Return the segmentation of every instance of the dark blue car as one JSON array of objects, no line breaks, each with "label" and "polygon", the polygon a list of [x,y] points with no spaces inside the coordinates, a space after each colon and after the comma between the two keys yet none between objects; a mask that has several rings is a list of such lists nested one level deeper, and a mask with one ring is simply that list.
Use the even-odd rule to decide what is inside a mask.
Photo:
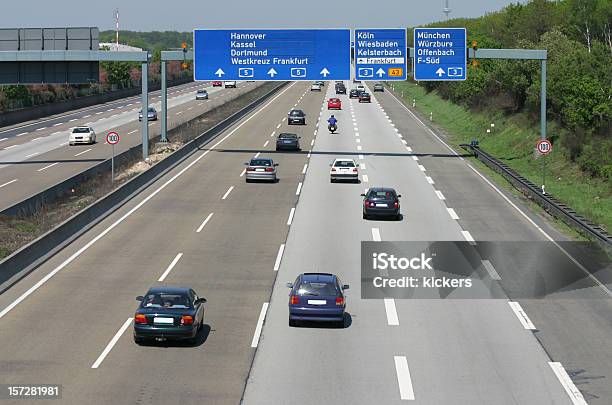
[{"label": "dark blue car", "polygon": [[291,288],[289,303],[289,326],[297,326],[300,321],[335,322],[339,327],[344,327],[346,303],[344,291],[348,289],[350,285],[343,285],[337,276],[329,273],[303,273],[297,277],[294,283],[287,283],[287,287]]}]

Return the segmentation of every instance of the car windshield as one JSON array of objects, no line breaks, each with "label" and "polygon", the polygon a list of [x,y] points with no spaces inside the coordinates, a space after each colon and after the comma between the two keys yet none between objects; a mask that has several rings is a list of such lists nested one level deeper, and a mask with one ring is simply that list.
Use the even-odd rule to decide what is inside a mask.
[{"label": "car windshield", "polygon": [[303,114],[304,113],[300,110],[292,110],[290,113],[291,116],[302,116]]},{"label": "car windshield", "polygon": [[336,161],[334,164],[335,167],[355,167],[355,165],[353,161]]},{"label": "car windshield", "polygon": [[142,308],[156,308],[179,309],[191,308],[190,300],[186,294],[171,294],[161,292],[163,293],[153,293],[147,294],[144,298],[142,302]]},{"label": "car windshield", "polygon": [[74,128],[72,132],[75,133],[87,133],[89,132],[89,128],[85,127],[76,127],[78,128]]},{"label": "car windshield", "polygon": [[250,166],[264,166],[268,167],[272,166],[272,161],[268,159],[252,159],[250,162]]},{"label": "car windshield", "polygon": [[326,282],[302,282],[297,290],[297,294],[301,296],[337,296],[338,292],[334,284]]},{"label": "car windshield", "polygon": [[371,191],[369,194],[368,198],[373,200],[380,199],[394,199],[395,197],[395,193],[391,191],[384,191],[378,190],[380,191]]}]

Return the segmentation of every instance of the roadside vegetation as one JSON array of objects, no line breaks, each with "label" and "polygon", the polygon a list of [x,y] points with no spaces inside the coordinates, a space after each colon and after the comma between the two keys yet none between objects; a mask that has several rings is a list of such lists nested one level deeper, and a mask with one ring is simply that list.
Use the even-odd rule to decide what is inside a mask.
[{"label": "roadside vegetation", "polygon": [[[101,62],[100,67],[99,83],[76,85],[16,85],[0,86],[0,112],[52,103],[65,100],[127,88],[139,87],[141,78],[140,63],[122,62]],[[161,83],[160,64],[161,50],[175,48],[180,48],[182,41],[191,42],[191,33],[173,32],[142,32],[120,31],[120,43],[152,51],[152,61],[149,66],[149,83],[154,84]],[[179,61],[168,62],[167,69],[169,81],[193,76],[193,71],[189,68],[183,70]],[[100,42],[113,42],[115,37],[115,31],[102,31],[100,35]]]},{"label": "roadside vegetation", "polygon": [[[553,152],[546,159],[546,190],[594,222],[612,232],[612,35],[612,3],[608,0],[566,0],[556,1],[534,0],[526,4],[513,4],[498,12],[472,19],[457,19],[436,23],[428,26],[467,27],[469,44],[476,39],[479,48],[515,48],[546,49],[548,53],[547,107],[548,137],[553,144]],[[441,82],[399,83],[394,86],[410,104],[415,99],[416,109],[426,117],[433,112],[433,121],[449,133],[453,144],[468,143],[476,137],[483,148],[535,183],[542,184],[542,160],[534,152],[535,142],[539,139],[540,67],[537,61],[478,60],[468,70],[468,81],[456,83]]]}]

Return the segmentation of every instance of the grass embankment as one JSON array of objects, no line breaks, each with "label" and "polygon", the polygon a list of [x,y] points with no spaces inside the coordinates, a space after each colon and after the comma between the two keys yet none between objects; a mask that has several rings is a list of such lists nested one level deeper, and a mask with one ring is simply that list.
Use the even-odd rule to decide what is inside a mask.
[{"label": "grass embankment", "polygon": [[[436,92],[426,93],[425,89],[411,82],[394,83],[396,94],[401,94],[409,105],[415,98],[417,111],[428,119],[433,112],[433,123],[445,130],[449,137],[449,141],[457,150],[460,143],[468,143],[474,138],[478,139],[481,148],[494,156],[534,183],[542,185],[542,157],[534,159],[534,146],[539,138],[539,129],[530,124],[524,115],[505,116],[501,113],[493,114],[481,112],[474,112],[439,97]],[[568,159],[562,148],[556,147],[551,154],[546,157],[546,191],[556,197],[584,217],[612,232],[612,184],[601,180],[595,179],[584,173]],[[555,130],[554,126],[549,126],[548,131],[549,137]],[[486,132],[487,128],[492,130],[490,134]]]}]

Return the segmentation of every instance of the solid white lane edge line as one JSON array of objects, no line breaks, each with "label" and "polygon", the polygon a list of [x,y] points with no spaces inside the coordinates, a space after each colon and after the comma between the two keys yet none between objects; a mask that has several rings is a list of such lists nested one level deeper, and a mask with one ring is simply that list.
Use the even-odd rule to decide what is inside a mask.
[{"label": "solid white lane edge line", "polygon": [[501,280],[501,278],[492,264],[489,260],[483,259],[485,260],[481,260],[481,262],[487,271],[490,277],[494,280]]},{"label": "solid white lane edge line", "polygon": [[302,172],[302,174],[305,174],[307,170],[308,164],[304,164]]},{"label": "solid white lane edge line", "polygon": [[301,190],[303,183],[301,182],[299,182],[297,187],[296,194],[296,195],[300,195]]},{"label": "solid white lane edge line", "polygon": [[379,228],[372,228],[371,230],[373,241],[381,242],[381,237]]},{"label": "solid white lane edge line", "polygon": [[289,226],[293,223],[292,222],[295,212],[295,207],[291,208],[289,216],[287,221],[287,225]]},{"label": "solid white lane edge line", "polygon": [[97,369],[114,346],[133,320],[133,318],[128,318],[121,327],[116,333],[100,355],[95,362],[91,366],[92,369]]},{"label": "solid white lane edge line", "polygon": [[13,183],[17,181],[19,179],[14,179],[12,180],[0,185],[0,189],[1,188],[8,185]]},{"label": "solid white lane edge line", "polygon": [[415,400],[415,398],[412,383],[408,366],[407,360],[405,356],[394,356],[394,359],[401,400]]},{"label": "solid white lane edge line", "polygon": [[214,213],[210,213],[198,228],[197,227],[196,233],[200,233],[202,230],[212,217]]},{"label": "solid white lane edge line", "polygon": [[50,164],[42,168],[37,170],[39,172],[43,171],[49,168],[58,164],[59,164],[59,162],[55,162],[55,163]]},{"label": "solid white lane edge line", "polygon": [[267,312],[269,306],[269,302],[264,302],[262,306],[256,327],[251,344],[251,348],[256,348],[258,345],[263,325]]},{"label": "solid white lane edge line", "polygon": [[369,179],[367,175],[363,174],[362,176],[362,180],[364,183],[368,183],[369,181]]},{"label": "solid white lane edge line", "polygon": [[217,142],[209,149],[204,152],[193,161],[168,180],[125,214],[83,246],[63,262],[26,291],[0,312],[0,320],[15,307],[44,284],[56,274],[68,265],[99,240],[145,204],[170,184],[196,164],[218,146],[253,118],[266,108],[287,91],[294,86],[294,82],[274,97],[252,115],[243,121],[231,131]]},{"label": "solid white lane edge line", "polygon": [[88,149],[84,151],[78,153],[74,155],[76,157],[88,152],[92,150],[91,148],[89,149]]},{"label": "solid white lane edge line", "polygon": [[225,200],[234,188],[234,186],[230,186],[229,188],[224,195],[223,194],[222,200]]},{"label": "solid white lane edge line", "polygon": [[440,200],[445,200],[445,198],[443,194],[438,190],[434,190],[436,194]]},{"label": "solid white lane edge line", "polygon": [[391,326],[399,326],[399,321],[396,308],[395,302],[393,298],[384,298],[385,309],[387,318],[388,325]]},{"label": "solid white lane edge line", "polygon": [[519,302],[513,301],[509,301],[508,303],[511,308],[525,329],[530,330],[535,330],[536,328],[535,326],[522,308]]},{"label": "solid white lane edge line", "polygon": [[447,210],[452,219],[457,220],[459,219],[459,216],[458,216],[453,208],[448,208],[447,206]]},{"label": "solid white lane edge line", "polygon": [[475,245],[476,243],[474,239],[470,233],[469,231],[462,230],[461,232],[464,237],[471,245]]},{"label": "solid white lane edge line", "polygon": [[574,405],[587,405],[587,403],[579,389],[575,385],[571,379],[563,366],[560,362],[548,362],[554,373],[557,377]]},{"label": "solid white lane edge line", "polygon": [[278,271],[279,270],[282,259],[283,253],[285,248],[285,244],[281,244],[278,251],[273,270],[276,271]]},{"label": "solid white lane edge line", "polygon": [[161,282],[165,280],[165,279],[178,262],[181,258],[183,255],[183,253],[178,253],[176,256],[158,280],[158,282]]},{"label": "solid white lane edge line", "polygon": [[426,176],[426,178],[429,184],[433,184],[431,185],[435,184],[433,180],[430,176]]}]

